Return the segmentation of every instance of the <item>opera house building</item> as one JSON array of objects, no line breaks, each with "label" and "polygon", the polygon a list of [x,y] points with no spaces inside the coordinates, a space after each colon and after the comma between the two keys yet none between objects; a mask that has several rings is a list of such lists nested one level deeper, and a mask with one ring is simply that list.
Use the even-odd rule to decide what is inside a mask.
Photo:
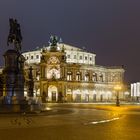
[{"label": "opera house building", "polygon": [[[43,101],[48,102],[105,102],[110,102],[116,100],[116,92],[113,87],[117,84],[123,84],[124,75],[124,71],[123,67],[119,66],[113,66],[109,67],[96,65],[96,54],[92,53],[80,48],[57,42],[55,37],[52,37],[49,46],[41,47],[43,48],[38,48],[32,51],[24,52],[23,55],[26,59],[25,68],[25,77],[28,82],[28,71],[29,67],[32,67],[33,71],[32,70],[34,82],[34,96],[42,97]],[[120,94],[120,99],[123,98],[123,94]],[[25,88],[27,91],[26,85]],[[25,93],[26,95],[26,90]]]}]

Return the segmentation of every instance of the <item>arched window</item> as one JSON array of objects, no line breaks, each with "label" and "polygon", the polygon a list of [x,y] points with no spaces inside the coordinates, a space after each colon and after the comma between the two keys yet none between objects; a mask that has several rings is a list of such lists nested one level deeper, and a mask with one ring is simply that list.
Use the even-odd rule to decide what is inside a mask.
[{"label": "arched window", "polygon": [[67,80],[70,81],[72,80],[72,72],[67,72]]}]

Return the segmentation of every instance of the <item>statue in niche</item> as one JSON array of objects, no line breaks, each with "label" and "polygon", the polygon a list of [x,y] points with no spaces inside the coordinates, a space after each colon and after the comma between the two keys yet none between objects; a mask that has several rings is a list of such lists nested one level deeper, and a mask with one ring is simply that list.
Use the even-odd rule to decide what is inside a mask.
[{"label": "statue in niche", "polygon": [[14,46],[17,51],[21,51],[21,47],[22,37],[20,28],[20,24],[18,23],[16,19],[10,18],[9,20],[10,28],[8,37],[7,42],[8,47],[10,43],[11,44],[14,44]]}]

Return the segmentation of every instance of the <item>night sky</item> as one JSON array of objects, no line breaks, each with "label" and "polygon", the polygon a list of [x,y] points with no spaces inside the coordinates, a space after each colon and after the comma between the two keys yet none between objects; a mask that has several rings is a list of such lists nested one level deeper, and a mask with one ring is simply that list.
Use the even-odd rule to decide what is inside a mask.
[{"label": "night sky", "polygon": [[139,65],[140,57],[140,0],[0,0],[0,65],[2,65],[4,60],[2,56],[5,50],[9,48],[6,44],[7,44],[7,38],[9,30],[9,17],[16,18],[21,25],[21,29],[23,38],[23,51],[30,50],[48,43],[49,38],[52,33],[62,38],[63,42],[67,44],[73,45],[79,47],[85,47],[89,51],[96,53],[96,64],[99,65],[111,66],[114,65],[119,66],[124,65],[126,71],[125,74],[125,82],[134,82],[139,81],[140,77],[140,63]]}]

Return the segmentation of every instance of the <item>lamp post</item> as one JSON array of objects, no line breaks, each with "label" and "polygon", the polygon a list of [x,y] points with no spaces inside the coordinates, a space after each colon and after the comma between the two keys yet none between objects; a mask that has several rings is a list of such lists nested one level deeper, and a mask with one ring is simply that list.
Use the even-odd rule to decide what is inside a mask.
[{"label": "lamp post", "polygon": [[114,88],[116,92],[116,106],[120,106],[119,93],[119,92],[122,88],[121,85],[116,85]]}]

